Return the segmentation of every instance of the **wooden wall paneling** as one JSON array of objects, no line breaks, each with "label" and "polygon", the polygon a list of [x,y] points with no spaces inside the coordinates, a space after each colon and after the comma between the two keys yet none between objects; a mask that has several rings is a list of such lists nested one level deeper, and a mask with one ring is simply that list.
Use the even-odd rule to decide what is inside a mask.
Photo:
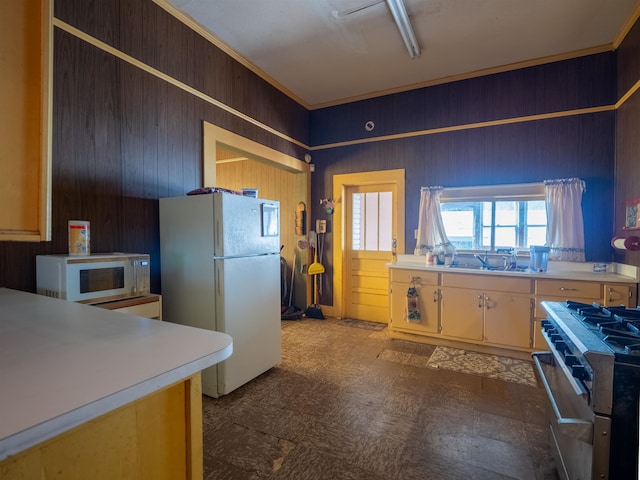
[{"label": "wooden wall paneling", "polygon": [[119,40],[121,32],[119,27],[119,23],[121,4],[125,5],[130,2],[117,0],[97,0],[87,1],[65,0],[54,0],[54,16],[59,19],[89,34],[114,47],[119,48]]},{"label": "wooden wall paneling", "polygon": [[[157,213],[158,197],[180,195],[202,185],[202,119],[207,120],[255,139],[279,151],[301,155],[301,148],[141,70],[62,30],[55,27],[53,163],[52,168],[52,241],[29,246],[0,242],[0,285],[35,292],[35,255],[42,253],[59,253],[67,250],[67,220],[73,217],[92,221],[93,250],[148,251],[152,256],[152,290],[159,291],[159,246]],[[234,89],[246,69],[231,67],[236,63],[225,54],[173,18],[159,12],[150,0],[77,2],[73,0],[57,0],[54,5],[57,18],[140,59],[147,55],[161,67],[181,76],[180,81],[205,85],[213,98],[220,99],[219,91],[227,95],[227,103],[245,94]],[[261,111],[281,117],[281,126],[289,125],[285,135],[303,130],[309,121],[289,98],[272,92],[269,99],[250,94],[245,103],[250,117]],[[261,81],[253,78],[248,85],[258,85]],[[202,62],[202,58],[214,58],[216,62]],[[153,12],[143,25],[146,11]]]},{"label": "wooden wall paneling", "polygon": [[119,40],[117,48],[122,51],[135,58],[139,59],[143,59],[144,45],[143,37],[140,33],[142,27],[141,22],[143,7],[143,2],[137,1],[126,1],[112,2],[115,3],[120,3],[119,14],[117,19],[117,23],[119,31]]},{"label": "wooden wall paneling", "polygon": [[[615,76],[615,55],[613,51],[574,59],[464,80],[316,110],[310,112],[312,129],[310,136],[311,145],[315,147],[338,142],[462,125],[598,106],[615,104],[614,88]],[[376,122],[376,129],[372,132],[366,132],[363,127],[367,119]]]},{"label": "wooden wall paneling", "polygon": [[[92,223],[91,248],[93,252],[106,252],[119,251],[119,238],[121,230],[120,216],[122,191],[121,187],[122,167],[120,146],[121,142],[120,129],[121,106],[118,88],[119,74],[118,61],[110,55],[91,51],[96,59],[95,74],[95,82],[84,87],[94,92],[95,106],[93,123],[94,129],[92,142],[95,157],[79,160],[94,163],[91,193],[87,192],[86,199],[82,198],[83,203],[93,196],[96,203],[96,210]],[[81,74],[81,82],[86,78]]]},{"label": "wooden wall paneling", "polygon": [[[578,176],[587,181],[588,191],[583,200],[588,259],[605,261],[611,257],[608,246],[610,227],[606,221],[613,206],[611,192],[613,181],[613,146],[614,130],[613,111],[595,114],[466,130],[315,151],[318,167],[312,177],[312,191],[315,197],[326,191],[333,174],[388,168],[386,159],[393,159],[395,168],[406,168],[406,205],[405,252],[412,252],[415,246],[412,232],[417,226],[420,187],[429,185],[462,186],[489,184],[538,182],[548,178],[562,178]],[[319,207],[313,203],[312,208],[314,219],[318,214]]]},{"label": "wooden wall paneling", "polygon": [[[614,212],[615,226],[614,235],[625,237],[633,235],[640,235],[640,230],[627,230],[623,228],[626,222],[625,213],[627,201],[640,197],[640,177],[638,173],[640,150],[640,139],[637,134],[640,123],[640,93],[638,91],[618,109],[616,121],[617,128],[616,135],[616,170],[615,193],[615,208]],[[624,250],[614,250],[616,260],[628,264],[640,266],[640,252]]]},{"label": "wooden wall paneling", "polygon": [[617,99],[623,97],[640,79],[640,22],[636,22],[620,45],[616,51],[617,63],[616,75],[617,81]]},{"label": "wooden wall paneling", "polygon": [[[638,172],[640,145],[640,140],[637,133],[640,122],[640,93],[635,89],[640,81],[640,22],[636,22],[620,45],[617,51],[617,97],[624,100],[616,112],[616,152],[614,202],[614,235],[625,237],[632,235],[640,235],[640,230],[627,230],[623,228],[626,222],[625,214],[627,202],[635,198],[640,198],[640,179]],[[616,261],[640,267],[640,252],[634,251],[612,249]]]}]

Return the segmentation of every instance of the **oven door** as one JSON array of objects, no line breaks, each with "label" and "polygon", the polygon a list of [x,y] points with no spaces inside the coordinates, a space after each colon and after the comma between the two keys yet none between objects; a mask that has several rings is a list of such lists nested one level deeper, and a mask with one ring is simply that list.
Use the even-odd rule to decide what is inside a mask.
[{"label": "oven door", "polygon": [[582,384],[575,379],[561,360],[556,357],[553,352],[534,352],[532,356],[548,396],[550,404],[550,445],[555,457],[558,473],[563,480],[585,479],[608,479],[610,418],[595,415],[589,403],[588,393]]}]

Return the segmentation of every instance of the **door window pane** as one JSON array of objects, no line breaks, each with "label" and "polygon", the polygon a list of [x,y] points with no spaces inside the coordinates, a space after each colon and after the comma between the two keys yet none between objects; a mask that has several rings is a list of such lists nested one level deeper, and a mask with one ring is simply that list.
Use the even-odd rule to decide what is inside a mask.
[{"label": "door window pane", "polygon": [[352,250],[362,250],[364,247],[362,239],[363,224],[364,222],[362,215],[363,203],[363,195],[356,193],[352,195]]},{"label": "door window pane", "polygon": [[392,192],[379,192],[379,213],[378,232],[379,242],[378,249],[381,251],[392,251],[392,237],[393,201]]},{"label": "door window pane", "polygon": [[392,221],[393,217],[392,206],[393,199],[392,192],[370,192],[366,193],[353,193],[352,198],[352,250],[385,251],[392,251]]},{"label": "door window pane", "polygon": [[374,251],[378,249],[378,212],[379,214],[378,196],[377,192],[365,194],[365,250]]}]

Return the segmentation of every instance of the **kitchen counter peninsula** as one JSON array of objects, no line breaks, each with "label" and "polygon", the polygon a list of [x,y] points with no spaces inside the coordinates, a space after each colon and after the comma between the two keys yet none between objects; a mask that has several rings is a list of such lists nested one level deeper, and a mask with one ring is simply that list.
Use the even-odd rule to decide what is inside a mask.
[{"label": "kitchen counter peninsula", "polygon": [[390,310],[389,329],[391,337],[506,355],[529,359],[531,351],[547,348],[541,333],[541,322],[547,316],[540,302],[572,300],[590,304],[594,302],[604,306],[621,305],[634,308],[637,304],[639,267],[613,263],[607,265],[607,272],[593,272],[593,263],[549,262],[547,272],[487,270],[472,267],[427,265],[424,256],[400,255],[397,262],[387,264],[389,271]]},{"label": "kitchen counter peninsula", "polygon": [[232,338],[225,334],[110,311],[24,292],[0,288],[0,478],[151,478],[155,479],[202,478],[202,419],[200,371],[228,358],[232,352]]}]

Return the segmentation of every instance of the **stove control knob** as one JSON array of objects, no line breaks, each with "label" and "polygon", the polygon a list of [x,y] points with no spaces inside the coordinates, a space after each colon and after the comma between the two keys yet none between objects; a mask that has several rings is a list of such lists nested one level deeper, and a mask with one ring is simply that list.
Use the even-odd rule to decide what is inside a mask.
[{"label": "stove control knob", "polygon": [[554,343],[562,341],[562,339],[561,335],[555,333],[551,333],[550,336],[550,341]]},{"label": "stove control knob", "polygon": [[548,320],[542,320],[541,323],[541,325],[545,332],[547,332],[553,328],[553,324]]},{"label": "stove control knob", "polygon": [[571,367],[579,363],[579,362],[576,356],[572,354],[567,354],[564,359],[565,361],[565,365]]},{"label": "stove control knob", "polygon": [[557,349],[559,353],[563,354],[567,351],[567,347],[565,342],[563,340],[559,340],[555,339],[557,340],[553,340],[554,345],[556,349]]},{"label": "stove control knob", "polygon": [[582,365],[573,365],[572,368],[572,376],[580,380],[588,380],[588,374],[584,366]]}]

